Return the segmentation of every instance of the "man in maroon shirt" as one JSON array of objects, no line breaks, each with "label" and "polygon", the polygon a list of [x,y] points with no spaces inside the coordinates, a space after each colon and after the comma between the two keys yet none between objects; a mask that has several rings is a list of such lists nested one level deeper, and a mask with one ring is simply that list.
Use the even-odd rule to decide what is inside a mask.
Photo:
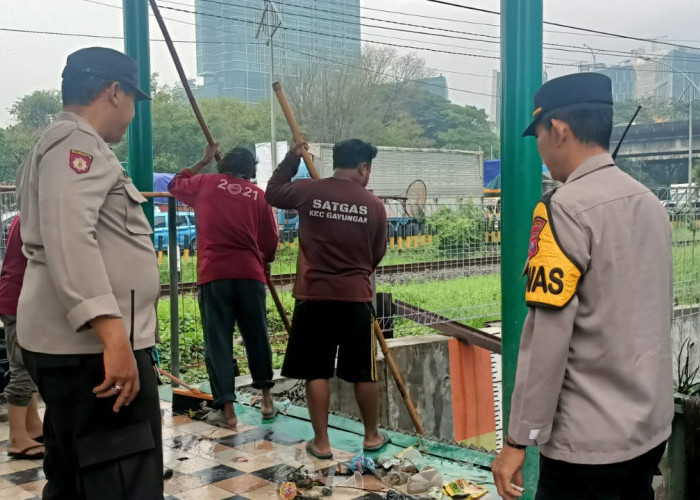
[{"label": "man in maroon shirt", "polygon": [[282,374],[287,377],[306,380],[307,400],[315,438],[307,443],[307,452],[321,459],[332,458],[327,430],[330,394],[328,379],[333,378],[337,351],[337,376],[355,385],[355,393],[365,427],[364,452],[376,452],[389,442],[388,436],[378,431],[379,388],[376,382],[376,341],[373,331],[373,293],[370,276],[385,254],[387,218],[383,203],[366,188],[377,149],[370,144],[356,139],[338,142],[333,149],[333,176],[322,180],[302,179],[291,182],[299,167],[302,145],[294,145],[267,184],[266,199],[273,207],[295,209],[299,212],[299,255],[294,293],[296,304]]},{"label": "man in maroon shirt", "polygon": [[264,200],[264,192],[249,180],[256,176],[256,161],[252,151],[238,147],[229,152],[218,165],[219,174],[197,175],[213,158],[219,146],[206,146],[204,157],[197,164],[178,173],[168,186],[169,192],[179,200],[193,207],[197,216],[199,302],[202,316],[205,346],[205,358],[216,409],[207,419],[211,423],[235,428],[237,420],[233,404],[236,400],[233,352],[233,329],[238,324],[247,354],[254,387],[263,390],[262,409],[263,418],[271,418],[276,414],[269,390],[273,385],[272,359],[267,329],[266,296],[266,271],[274,259],[278,241],[278,230],[271,208]]},{"label": "man in maroon shirt", "polygon": [[27,264],[27,260],[22,251],[22,240],[20,234],[20,218],[18,214],[12,222],[8,235],[6,252],[0,273],[0,318],[4,326],[7,352],[10,365],[10,380],[4,392],[8,402],[8,412],[10,432],[8,456],[19,459],[41,459],[44,455],[43,445],[35,439],[42,437],[42,424],[37,407],[36,388],[22,360],[21,349],[17,341],[16,319],[19,297]]}]

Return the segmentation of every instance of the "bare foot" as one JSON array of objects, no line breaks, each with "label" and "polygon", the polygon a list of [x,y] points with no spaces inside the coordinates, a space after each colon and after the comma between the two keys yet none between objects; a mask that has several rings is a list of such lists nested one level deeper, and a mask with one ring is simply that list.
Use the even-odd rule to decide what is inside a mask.
[{"label": "bare foot", "polygon": [[270,391],[271,390],[267,389],[262,391],[261,413],[264,415],[268,415],[273,413],[274,409],[274,404],[271,395]]},{"label": "bare foot", "polygon": [[227,402],[224,407],[224,415],[226,419],[228,425],[232,428],[236,428],[238,421],[233,404],[232,402]]}]

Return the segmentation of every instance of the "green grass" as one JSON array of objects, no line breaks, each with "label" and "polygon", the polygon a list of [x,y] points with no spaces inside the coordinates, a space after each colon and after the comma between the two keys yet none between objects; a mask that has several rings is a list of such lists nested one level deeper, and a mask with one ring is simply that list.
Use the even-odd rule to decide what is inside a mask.
[{"label": "green grass", "polygon": [[[394,300],[400,300],[479,328],[487,321],[499,319],[501,294],[499,273],[480,276],[464,277],[427,282],[428,277],[422,276],[419,280],[403,283],[379,283],[378,292],[392,292]],[[186,381],[194,382],[206,379],[203,349],[203,338],[198,306],[193,297],[179,297],[181,373]],[[696,304],[700,302],[700,241],[692,245],[677,246],[673,248],[674,279],[676,300],[680,304]],[[271,298],[267,298],[268,319],[274,367],[279,369],[283,359],[287,336]],[[437,254],[435,248],[390,250],[382,263],[386,265],[436,260]],[[169,299],[163,299],[158,305],[161,355],[165,369],[170,368],[170,312]],[[398,318],[394,323],[395,336],[400,337],[435,333],[432,329],[418,325],[410,320]],[[295,253],[287,252],[272,273],[293,272],[295,264]],[[247,374],[247,361],[244,348],[237,333],[234,353],[243,372]],[[182,261],[183,281],[195,281],[196,258],[188,262]],[[674,229],[674,241],[692,241],[693,233],[687,227]],[[293,299],[288,291],[279,294],[289,315],[293,309]],[[167,260],[160,267],[167,283]],[[694,236],[700,239],[700,232]]]},{"label": "green grass", "polygon": [[[392,285],[391,290],[395,298],[451,317],[461,314],[465,318],[465,322],[476,327],[482,326],[484,321],[496,319],[500,316],[499,306],[500,298],[500,284],[498,275],[488,275],[453,279],[429,283],[409,283]],[[180,361],[182,378],[190,383],[207,379],[204,358],[202,329],[198,306],[195,299],[191,296],[178,298],[179,316]],[[273,365],[276,369],[281,367],[287,340],[287,335],[270,296],[267,297],[268,323],[273,354]],[[164,299],[159,302],[158,307],[161,361],[164,369],[170,370],[170,308],[169,299]],[[394,327],[396,336],[406,336],[426,334],[434,331],[429,328],[420,326],[407,319],[398,319]],[[247,359],[239,334],[235,335],[234,354],[243,373],[248,373]],[[287,312],[290,317],[293,309],[293,299],[289,292],[283,292],[279,295]],[[388,291],[388,286],[380,286],[378,291]]]},{"label": "green grass", "polygon": [[[420,246],[420,238],[418,247],[398,249],[396,245],[394,249],[388,249],[386,254],[379,266],[394,265],[437,261],[446,259],[434,245]],[[293,273],[296,271],[298,244],[295,244],[294,250],[290,250],[289,244],[285,244],[284,248],[278,251],[277,257],[272,266],[272,275]],[[181,270],[179,278],[180,282],[192,282],[197,280],[197,256],[191,256],[186,261],[183,255],[180,261]],[[169,266],[167,253],[159,264],[160,277],[162,285],[169,282]],[[497,247],[484,246],[463,257],[476,257],[493,254],[498,251]],[[449,257],[453,259],[458,257]]]}]

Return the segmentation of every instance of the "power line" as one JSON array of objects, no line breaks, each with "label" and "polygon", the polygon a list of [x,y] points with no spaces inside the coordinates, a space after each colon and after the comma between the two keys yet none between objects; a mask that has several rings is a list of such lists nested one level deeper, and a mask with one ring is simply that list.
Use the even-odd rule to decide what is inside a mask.
[{"label": "power line", "polygon": [[[361,71],[368,72],[366,68],[348,63],[338,61],[321,56],[290,48],[287,48],[287,50],[303,55],[339,65],[361,70]],[[447,87],[448,90],[491,97],[497,97],[492,94]],[[405,80],[408,81],[419,84],[444,88],[440,85],[416,79],[409,79]],[[388,76],[399,78],[396,74],[384,73]]]},{"label": "power line", "polygon": [[[100,35],[69,32],[71,33],[63,32],[46,31],[38,30],[32,30],[13,28],[6,28],[0,27],[0,31],[9,32],[28,34],[36,34],[58,36],[103,39],[124,40],[124,36]],[[202,42],[190,40],[173,40],[173,42],[178,43],[194,44],[197,43],[209,43],[213,44],[219,42]],[[148,41],[155,42],[165,42],[165,40],[152,38]],[[263,45],[266,43],[246,43],[246,45]]]},{"label": "power line", "polygon": [[[389,23],[462,34],[487,37],[494,40],[484,40],[467,37],[462,37],[395,28],[350,22],[346,20],[332,20],[342,24],[393,31],[398,31],[421,35],[443,37],[484,43],[499,44],[500,36],[467,32],[429,26],[419,25],[368,17],[347,13],[342,16],[374,20]],[[589,50],[582,48],[574,48],[569,45],[544,42],[543,47],[547,50],[583,54],[588,54]],[[637,55],[631,52],[607,49],[593,49],[603,56],[632,57]],[[283,6],[309,9],[315,12],[323,12],[337,15],[340,12],[321,9],[311,6],[295,4],[284,4]],[[446,46],[437,42],[393,37],[386,37],[397,40],[436,45]],[[317,17],[300,13],[285,12],[285,16],[317,19]],[[234,5],[217,0],[201,0],[199,1],[230,7]],[[496,53],[500,51],[491,51],[474,47],[457,46],[456,48]],[[190,13],[208,16],[218,16],[217,14],[195,10]],[[188,5],[183,3],[170,0],[165,0],[167,4]],[[569,59],[558,59],[559,61],[576,62],[572,66],[577,66],[580,62]],[[246,9],[263,11],[264,9],[251,6]],[[346,36],[336,36],[345,39],[354,39]],[[239,20],[225,16],[220,16],[228,19]],[[383,36],[376,34],[370,34],[374,36]],[[692,61],[694,58],[685,58]],[[454,53],[447,50],[446,53]],[[491,13],[496,11],[487,11]],[[424,48],[421,50],[430,50]],[[556,60],[557,58],[550,58]]]},{"label": "power line", "polygon": [[[66,36],[90,38],[124,40],[124,36],[118,36],[102,35],[60,32],[3,28],[0,27],[0,31],[13,32],[29,34],[39,34],[57,36]],[[368,70],[362,67],[342,62],[290,48],[285,46],[285,50],[289,50],[310,57],[341,65],[350,67],[364,71]],[[491,94],[450,87],[447,87],[448,90],[490,97],[495,97]],[[407,80],[423,85],[434,86],[443,88],[441,85],[419,80]],[[175,41],[173,42],[182,43],[199,43],[194,41]],[[158,39],[151,39],[150,41],[164,42],[164,40]],[[265,43],[249,44],[247,45],[265,45]],[[396,75],[387,73],[388,76],[396,77]],[[470,75],[469,73],[456,73]],[[484,75],[471,75],[474,76],[484,76]]]},{"label": "power line", "polygon": [[[619,38],[653,43],[687,49],[696,50],[700,50],[700,47],[673,43],[669,42],[664,42],[657,40],[609,32],[582,27],[547,21],[543,21],[544,24],[596,34]],[[442,0],[428,0],[429,2],[446,5],[479,12],[497,15],[501,12],[449,2]]]},{"label": "power line", "polygon": [[[488,75],[450,70],[438,68],[428,67],[426,65],[425,69],[435,72],[453,74],[483,78],[494,79],[494,75]],[[83,0],[86,2],[95,4],[120,10],[122,10],[122,7],[101,2],[94,0]],[[175,22],[197,27],[197,24],[182,20],[164,17],[164,19]],[[371,36],[408,41],[414,41],[422,43],[424,42],[417,40],[411,40],[394,37],[387,37],[383,35],[371,34]],[[222,42],[202,42],[198,41],[180,41],[180,43],[196,43],[219,44]],[[188,5],[179,2],[167,1],[167,3],[182,5]],[[237,34],[234,32],[221,28],[222,31],[231,34]],[[259,45],[262,43],[248,43],[245,45]],[[486,50],[484,49],[472,48],[471,50]],[[70,35],[69,32],[63,35]],[[161,40],[151,40],[154,41],[163,41]],[[265,41],[263,45],[268,44]],[[449,47],[453,45],[445,45]],[[490,51],[494,53],[498,51]],[[436,42],[430,42],[434,44]],[[470,48],[462,47],[468,49]]]},{"label": "power line", "polygon": [[[489,56],[487,55],[436,49],[432,48],[396,44],[371,40],[365,40],[366,42],[394,47],[455,55],[485,59],[500,60],[500,56]],[[236,21],[244,23],[257,25],[259,22],[244,19],[197,11],[190,11],[172,7],[163,6],[160,8],[191,14],[197,14],[203,16]],[[340,35],[329,33],[321,35],[328,37],[339,39],[358,41],[364,41],[360,38]],[[573,63],[559,63],[548,61],[545,63],[551,66],[580,67],[580,60]],[[289,27],[284,28],[290,31],[308,33],[304,29]]]}]

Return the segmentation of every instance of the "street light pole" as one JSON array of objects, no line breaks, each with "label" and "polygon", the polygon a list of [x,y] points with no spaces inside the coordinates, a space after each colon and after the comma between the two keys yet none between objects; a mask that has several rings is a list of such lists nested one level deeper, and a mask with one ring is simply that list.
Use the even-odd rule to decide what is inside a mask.
[{"label": "street light pole", "polygon": [[589,45],[585,44],[582,45],[587,48],[588,48],[591,53],[593,61],[593,64],[594,72],[597,68],[595,54],[593,50]]},{"label": "street light pole", "polygon": [[270,80],[268,90],[270,93],[270,117],[271,131],[270,136],[271,140],[270,151],[271,165],[273,169],[277,167],[276,134],[276,125],[274,109],[274,99],[272,93],[272,85],[275,81],[274,76],[274,35],[280,27],[285,27],[282,19],[274,3],[270,0],[265,0],[265,8],[262,14],[256,35],[257,40],[263,31],[267,36],[267,44],[270,49],[270,65],[269,76]]},{"label": "street light pole", "polygon": [[273,170],[277,167],[276,135],[276,125],[274,107],[275,100],[272,96],[272,85],[275,81],[274,76],[274,47],[273,38],[271,35],[269,40],[270,56],[270,83],[269,87],[270,95],[270,103],[271,141],[271,166]]},{"label": "street light pole", "polygon": [[688,148],[688,190],[692,189],[692,172],[693,162],[692,158],[693,150],[693,126],[692,122],[693,118],[692,109],[695,96],[695,90],[700,91],[700,87],[688,75],[672,65],[652,58],[644,57],[643,59],[662,65],[682,75],[689,83],[689,99]]}]

